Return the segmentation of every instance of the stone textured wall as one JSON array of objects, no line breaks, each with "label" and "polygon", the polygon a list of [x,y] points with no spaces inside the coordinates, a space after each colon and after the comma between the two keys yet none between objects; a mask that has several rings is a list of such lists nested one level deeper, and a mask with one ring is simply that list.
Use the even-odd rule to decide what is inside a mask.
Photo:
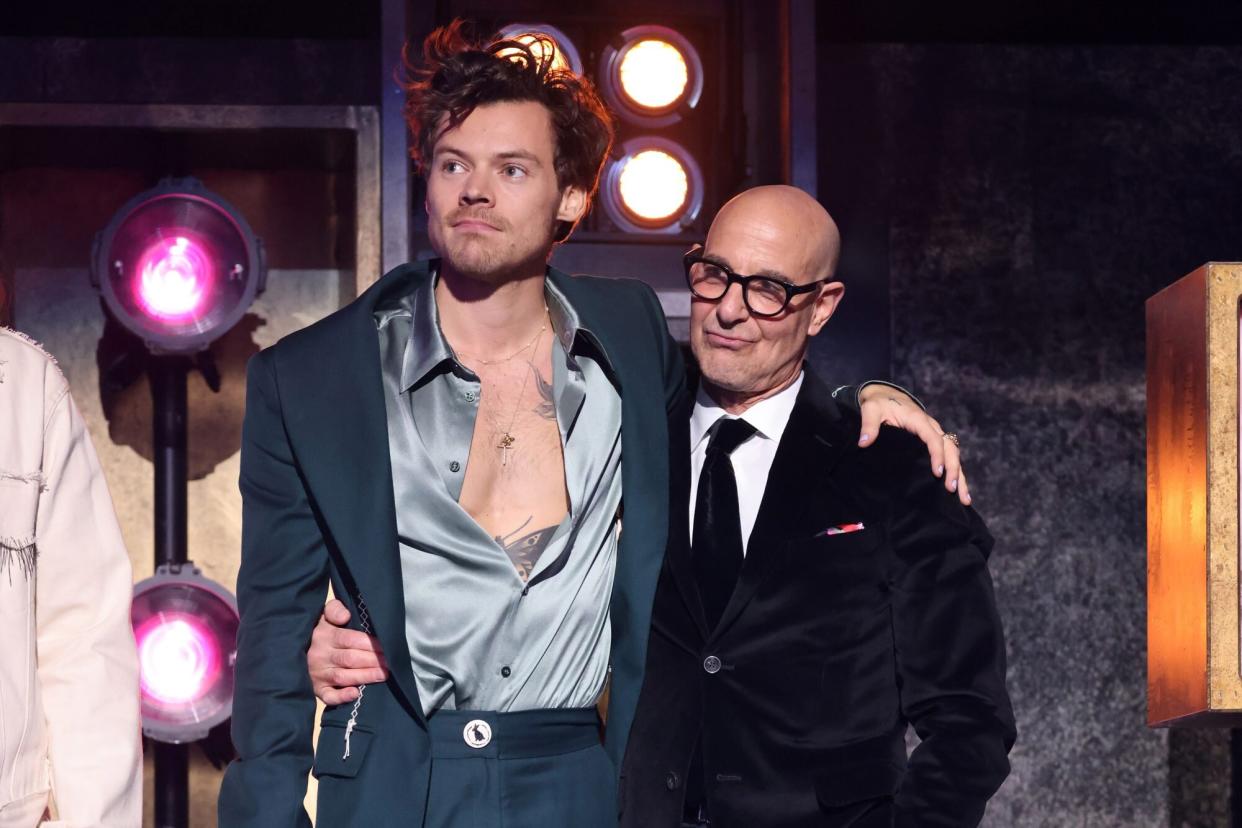
[{"label": "stone textured wall", "polygon": [[985,826],[1174,826],[1226,825],[1229,766],[1225,732],[1150,731],[1145,725],[1145,447],[1144,300],[1207,260],[1242,260],[1242,109],[1235,100],[1242,81],[1242,49],[1140,46],[872,46],[860,50],[876,94],[877,142],[850,150],[874,154],[886,213],[894,377],[915,387],[943,423],[961,433],[977,505],[998,540],[992,566],[1007,632],[1011,689],[1020,727],[1011,776],[990,807]]}]

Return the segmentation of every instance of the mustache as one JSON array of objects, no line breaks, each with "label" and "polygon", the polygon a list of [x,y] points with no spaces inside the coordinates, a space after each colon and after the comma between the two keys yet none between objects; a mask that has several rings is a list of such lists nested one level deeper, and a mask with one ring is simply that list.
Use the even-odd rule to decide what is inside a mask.
[{"label": "mustache", "polygon": [[460,208],[450,213],[447,217],[447,223],[451,226],[464,221],[479,221],[487,224],[498,230],[507,230],[507,223],[486,211],[473,208]]}]

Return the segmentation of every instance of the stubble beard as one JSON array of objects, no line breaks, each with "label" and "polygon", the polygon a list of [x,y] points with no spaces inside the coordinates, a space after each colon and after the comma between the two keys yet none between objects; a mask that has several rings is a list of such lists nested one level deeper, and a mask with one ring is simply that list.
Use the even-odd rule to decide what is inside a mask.
[{"label": "stubble beard", "polygon": [[[469,279],[495,285],[525,276],[546,266],[552,247],[552,230],[548,231],[539,242],[524,249],[520,239],[512,236],[512,227],[503,225],[499,234],[454,234],[450,223],[446,223],[439,232],[431,234],[430,243],[448,269]],[[556,226],[553,219],[549,227]],[[451,216],[450,222],[457,219]]]}]

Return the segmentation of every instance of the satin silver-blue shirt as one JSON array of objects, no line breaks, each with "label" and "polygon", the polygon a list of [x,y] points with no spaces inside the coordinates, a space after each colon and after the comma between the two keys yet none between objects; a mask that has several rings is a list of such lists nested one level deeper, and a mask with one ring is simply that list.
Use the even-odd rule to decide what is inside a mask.
[{"label": "satin silver-blue shirt", "polygon": [[459,504],[481,392],[480,379],[457,360],[439,325],[432,274],[405,297],[376,308],[406,616],[406,638],[423,711],[428,715],[441,708],[505,711],[592,707],[607,680],[611,641],[609,606],[615,570],[621,498],[621,401],[609,361],[595,337],[580,325],[573,308],[548,280],[544,296],[553,325],[553,397],[564,459],[570,510],[524,583],[506,551]]}]

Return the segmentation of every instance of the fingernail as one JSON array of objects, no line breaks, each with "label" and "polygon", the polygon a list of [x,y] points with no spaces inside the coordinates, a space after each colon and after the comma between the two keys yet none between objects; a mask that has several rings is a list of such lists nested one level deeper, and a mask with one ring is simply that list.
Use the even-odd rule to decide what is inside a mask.
[{"label": "fingernail", "polygon": [[970,505],[973,501],[973,500],[972,496],[968,494],[966,497],[966,501],[967,505]]},{"label": "fingernail", "polygon": [[860,445],[868,442],[870,438],[870,434],[864,433],[860,435],[859,442]]},{"label": "fingernail", "polygon": [[955,479],[950,482],[950,490],[956,493],[958,485],[958,481]]},{"label": "fingernail", "polygon": [[944,467],[942,464],[937,467],[936,474],[937,477],[942,476],[944,472]]}]

